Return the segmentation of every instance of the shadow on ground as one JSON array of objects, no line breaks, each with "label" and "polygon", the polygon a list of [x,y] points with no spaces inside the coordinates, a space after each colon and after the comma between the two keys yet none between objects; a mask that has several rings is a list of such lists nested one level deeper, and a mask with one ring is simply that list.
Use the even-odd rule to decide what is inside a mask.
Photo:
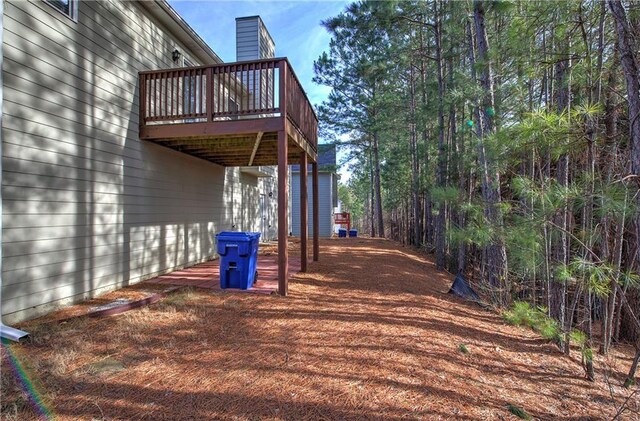
[{"label": "shadow on ground", "polygon": [[[602,381],[592,384],[584,380],[579,362],[565,357],[531,332],[505,325],[498,316],[447,294],[451,275],[436,271],[431,260],[389,241],[370,239],[322,241],[322,261],[310,264],[310,272],[292,278],[289,298],[190,290],[170,297],[158,304],[111,318],[82,321],[69,326],[57,325],[54,333],[31,325],[35,333],[34,343],[14,347],[17,354],[41,382],[48,404],[60,419],[407,419],[509,419],[508,404],[518,405],[541,419],[586,419],[606,416],[614,410],[608,390]],[[115,360],[114,370],[95,371],[96,363]],[[36,417],[28,405],[22,406],[22,418]],[[459,348],[463,343],[470,352],[464,355]]]}]

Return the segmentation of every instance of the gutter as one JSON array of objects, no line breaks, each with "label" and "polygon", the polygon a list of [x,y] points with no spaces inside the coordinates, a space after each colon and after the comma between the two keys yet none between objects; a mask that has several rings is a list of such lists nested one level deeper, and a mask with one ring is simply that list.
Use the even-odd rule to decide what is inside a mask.
[{"label": "gutter", "polygon": [[[17,342],[27,338],[30,333],[5,325],[2,321],[2,246],[2,215],[0,215],[0,337],[6,339]],[[1,190],[2,182],[2,126],[3,114],[2,110],[3,104],[3,81],[1,68],[3,61],[3,57],[2,48],[0,48],[0,210],[2,210],[2,194]],[[2,19],[0,19],[0,46],[3,45],[3,28]],[[4,12],[4,1],[0,0],[0,17],[2,17]]]}]

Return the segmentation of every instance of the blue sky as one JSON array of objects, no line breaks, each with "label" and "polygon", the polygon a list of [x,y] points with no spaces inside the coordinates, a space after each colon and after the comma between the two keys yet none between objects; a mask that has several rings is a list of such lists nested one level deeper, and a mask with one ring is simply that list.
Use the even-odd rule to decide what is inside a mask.
[{"label": "blue sky", "polygon": [[230,1],[202,1],[168,0],[172,7],[181,15],[225,62],[235,61],[235,17],[260,15],[276,44],[276,57],[287,56],[310,99],[316,107],[324,100],[330,92],[330,88],[317,85],[312,82],[313,74],[313,63],[323,51],[328,51],[330,36],[320,23],[321,21],[339,14],[351,1],[266,1],[262,0]]}]

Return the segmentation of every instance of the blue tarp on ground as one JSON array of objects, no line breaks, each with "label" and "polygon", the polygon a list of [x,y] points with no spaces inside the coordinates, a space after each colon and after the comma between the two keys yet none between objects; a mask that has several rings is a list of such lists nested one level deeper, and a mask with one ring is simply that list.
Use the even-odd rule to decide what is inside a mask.
[{"label": "blue tarp on ground", "polygon": [[472,300],[480,303],[480,298],[476,293],[470,286],[466,280],[461,273],[458,273],[448,293],[456,295],[463,298]]}]

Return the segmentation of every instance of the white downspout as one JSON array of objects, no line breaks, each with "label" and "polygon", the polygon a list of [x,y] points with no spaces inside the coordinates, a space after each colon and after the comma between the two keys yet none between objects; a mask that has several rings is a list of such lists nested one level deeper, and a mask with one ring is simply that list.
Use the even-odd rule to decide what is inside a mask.
[{"label": "white downspout", "polygon": [[2,110],[3,104],[3,70],[2,72],[3,56],[2,50],[3,42],[3,28],[4,6],[4,1],[0,0],[0,337],[8,339],[17,342],[25,338],[29,335],[28,333],[12,327],[4,325],[2,321],[2,236],[2,218],[3,214],[2,199],[2,143],[3,114]]}]

